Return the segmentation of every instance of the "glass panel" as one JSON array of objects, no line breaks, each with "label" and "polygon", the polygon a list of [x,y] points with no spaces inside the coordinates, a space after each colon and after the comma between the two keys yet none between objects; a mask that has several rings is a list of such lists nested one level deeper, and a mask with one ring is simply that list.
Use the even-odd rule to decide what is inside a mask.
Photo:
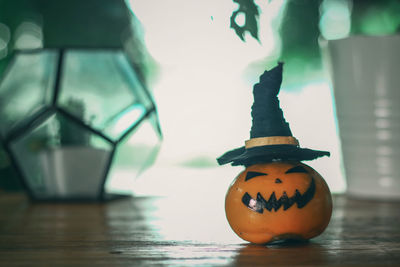
[{"label": "glass panel", "polygon": [[9,70],[5,75],[4,79],[0,85],[0,135],[5,136],[21,122],[29,117],[37,111],[50,103],[52,96],[52,90],[54,83],[56,67],[57,54],[53,51],[39,51],[41,52],[20,53],[15,55],[15,58]]},{"label": "glass panel", "polygon": [[121,193],[129,191],[133,189],[133,183],[136,177],[143,171],[149,167],[154,163],[160,147],[160,138],[151,121],[152,117],[157,116],[154,112],[149,118],[147,118],[118,145],[115,152],[110,171],[106,185],[106,191],[113,193]]},{"label": "glass panel", "polygon": [[98,197],[107,165],[109,161],[112,148],[110,144],[101,138],[81,126],[58,114],[54,114],[46,119],[37,127],[11,143],[11,150],[14,155],[28,185],[35,196],[40,199],[53,198],[58,198],[65,199],[74,198],[93,199]]},{"label": "glass panel", "polygon": [[[60,95],[59,105],[89,125],[98,130],[107,132],[112,139],[116,140],[137,120],[142,116],[143,111],[151,107],[151,102],[137,78],[133,70],[130,66],[124,54],[120,51],[110,50],[75,50],[66,52],[63,79]],[[117,122],[125,114],[130,112],[134,115],[126,123],[126,116],[123,124]]]},{"label": "glass panel", "polygon": [[159,119],[157,111],[155,111],[147,118],[152,126],[155,130],[155,131],[161,140],[162,137],[162,131],[160,126]]},{"label": "glass panel", "polygon": [[104,133],[112,139],[116,140],[124,134],[128,130],[138,122],[145,114],[146,110],[142,104],[137,103],[129,107],[122,112],[116,115],[115,118],[110,118],[110,123],[109,121],[107,128],[104,129]]}]

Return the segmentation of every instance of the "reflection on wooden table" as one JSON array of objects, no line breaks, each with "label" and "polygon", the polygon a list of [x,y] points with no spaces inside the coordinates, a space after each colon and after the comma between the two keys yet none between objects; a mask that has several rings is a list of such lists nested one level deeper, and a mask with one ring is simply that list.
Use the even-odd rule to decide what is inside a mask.
[{"label": "reflection on wooden table", "polygon": [[0,261],[2,266],[141,266],[162,265],[175,266],[254,266],[258,265],[279,266],[333,266],[400,265],[400,202],[379,202],[354,200],[341,196],[334,196],[334,211],[331,223],[323,234],[309,242],[285,243],[265,246],[251,245],[237,238],[226,222],[223,207],[223,196],[217,199],[209,199],[203,195],[199,196],[195,194],[164,198],[141,197],[124,199],[106,203],[72,203],[66,204],[44,203],[30,203],[23,194],[4,194],[0,195]]}]

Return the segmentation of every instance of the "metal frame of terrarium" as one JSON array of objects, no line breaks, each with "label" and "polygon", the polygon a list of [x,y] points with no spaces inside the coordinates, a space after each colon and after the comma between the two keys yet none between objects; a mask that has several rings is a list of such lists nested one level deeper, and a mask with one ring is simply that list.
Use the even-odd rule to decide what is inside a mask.
[{"label": "metal frame of terrarium", "polygon": [[[124,141],[130,134],[140,126],[143,121],[154,115],[156,119],[154,127],[156,132],[161,139],[162,135],[158,120],[158,117],[154,101],[144,82],[138,74],[137,77],[146,96],[151,105],[141,116],[140,118],[127,128],[124,132],[117,140],[113,140],[105,134],[85,123],[63,108],[57,105],[60,92],[60,86],[63,78],[64,58],[66,50],[95,51],[117,51],[122,53],[130,64],[132,70],[137,72],[137,68],[129,58],[123,48],[119,47],[75,47],[61,48],[47,48],[15,51],[7,67],[0,78],[0,86],[5,78],[14,65],[17,54],[25,54],[40,53],[46,51],[56,51],[58,55],[55,77],[54,86],[52,90],[53,94],[50,106],[46,106],[35,112],[29,121],[25,121],[18,127],[9,132],[5,137],[0,136],[0,141],[10,158],[11,162],[20,178],[21,182],[31,199],[35,200],[56,201],[76,201],[89,200],[100,201],[112,199],[120,197],[127,196],[122,194],[106,194],[105,189],[105,185],[114,159],[114,155],[118,145]],[[98,195],[95,199],[82,197],[78,198],[41,198],[36,196],[30,187],[19,163],[10,147],[11,142],[20,138],[26,133],[33,130],[48,119],[54,114],[60,114],[89,132],[100,137],[112,146],[112,148],[103,175]]]}]

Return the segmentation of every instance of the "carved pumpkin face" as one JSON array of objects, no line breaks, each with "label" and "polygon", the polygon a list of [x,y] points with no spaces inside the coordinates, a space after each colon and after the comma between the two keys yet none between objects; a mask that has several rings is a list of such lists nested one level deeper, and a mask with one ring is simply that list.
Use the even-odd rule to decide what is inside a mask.
[{"label": "carved pumpkin face", "polygon": [[329,189],[322,177],[310,167],[302,163],[296,162],[274,162],[263,164],[258,164],[247,167],[235,180],[231,185],[226,195],[225,208],[228,221],[233,230],[243,239],[255,243],[264,243],[284,239],[309,239],[318,235],[327,227],[331,216],[332,208],[332,201]]}]

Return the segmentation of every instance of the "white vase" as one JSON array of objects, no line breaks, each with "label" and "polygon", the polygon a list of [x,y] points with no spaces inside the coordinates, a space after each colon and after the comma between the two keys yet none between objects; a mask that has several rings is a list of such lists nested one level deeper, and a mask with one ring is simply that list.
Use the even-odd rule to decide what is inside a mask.
[{"label": "white vase", "polygon": [[349,195],[366,198],[395,199],[400,199],[400,71],[400,34],[390,36],[354,36],[339,40],[332,40],[327,42],[327,60],[330,71],[335,99],[344,168],[348,187],[347,191]]}]

